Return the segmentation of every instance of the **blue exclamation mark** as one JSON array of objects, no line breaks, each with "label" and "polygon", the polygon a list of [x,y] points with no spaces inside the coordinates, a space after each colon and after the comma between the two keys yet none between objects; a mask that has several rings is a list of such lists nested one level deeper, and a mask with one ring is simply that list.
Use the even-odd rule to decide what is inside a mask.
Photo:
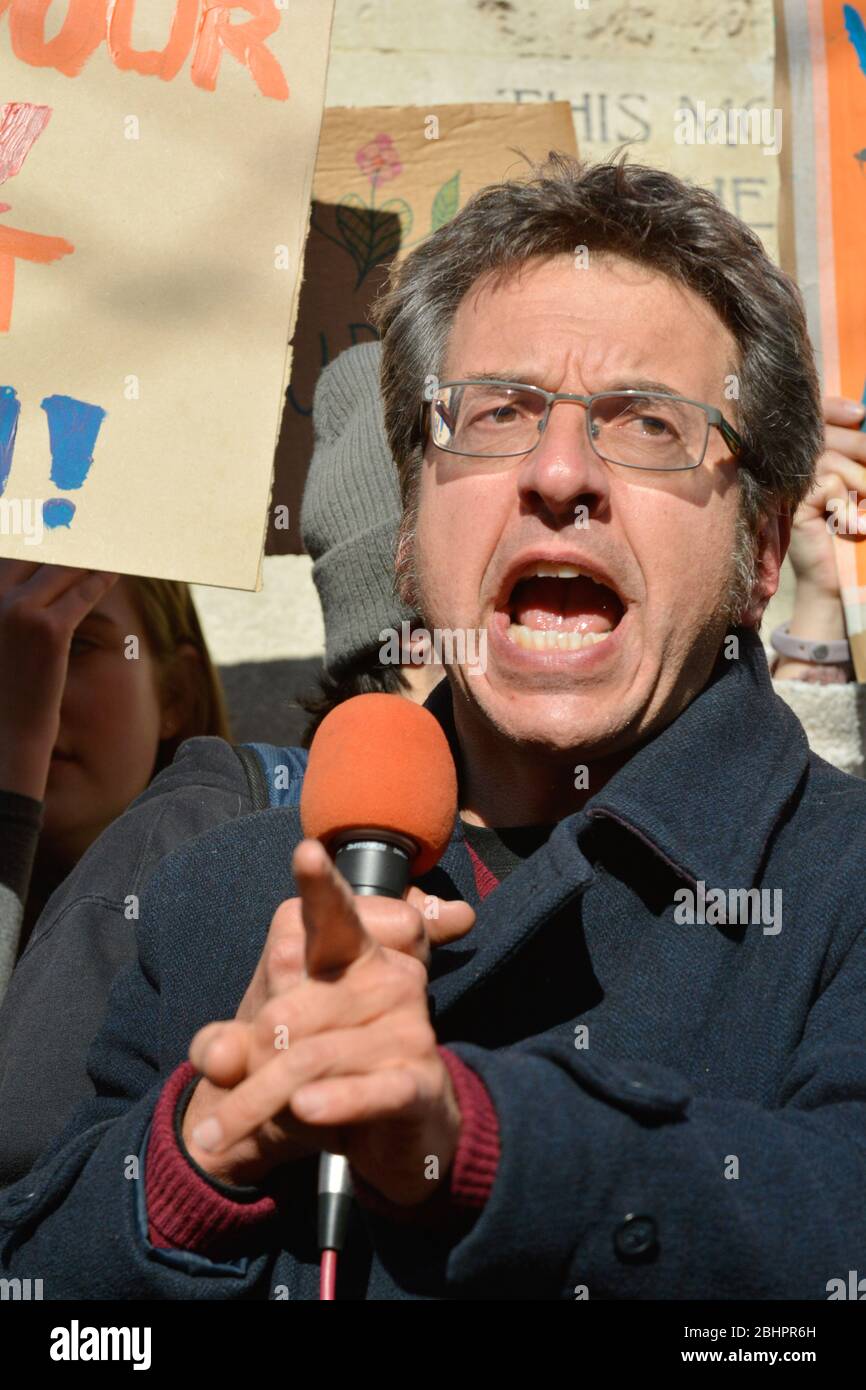
[{"label": "blue exclamation mark", "polygon": [[[40,402],[48,418],[51,458],[50,480],[61,490],[75,490],[82,486],[93,462],[93,453],[100,429],[107,412],[100,407],[61,395],[53,395]],[[66,498],[52,498],[43,503],[43,520],[47,527],[69,526],[76,509],[75,504]]]},{"label": "blue exclamation mark", "polygon": [[11,467],[20,412],[20,406],[15,389],[10,386],[0,386],[0,496],[4,492]]}]

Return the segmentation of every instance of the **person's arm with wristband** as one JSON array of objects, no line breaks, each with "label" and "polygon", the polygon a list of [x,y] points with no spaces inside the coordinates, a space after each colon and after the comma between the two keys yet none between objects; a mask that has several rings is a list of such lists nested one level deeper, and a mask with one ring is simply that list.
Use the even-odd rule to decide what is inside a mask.
[{"label": "person's arm with wristband", "polygon": [[846,638],[845,622],[834,551],[835,534],[855,542],[859,525],[866,534],[866,435],[860,428],[864,418],[864,405],[855,401],[832,397],[825,399],[826,448],[818,463],[816,483],[798,510],[794,522],[789,553],[796,580],[794,607],[790,622],[775,630],[770,640],[778,655],[771,672],[776,680],[797,680],[820,684],[846,683],[854,679]]}]

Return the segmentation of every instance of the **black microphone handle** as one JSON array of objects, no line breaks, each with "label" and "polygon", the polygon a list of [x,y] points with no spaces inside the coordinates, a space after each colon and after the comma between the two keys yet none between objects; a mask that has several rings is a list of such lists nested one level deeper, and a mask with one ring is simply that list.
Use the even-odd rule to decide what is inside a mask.
[{"label": "black microphone handle", "polygon": [[379,895],[397,899],[402,898],[409,880],[411,865],[417,847],[408,839],[395,833],[378,830],[353,830],[331,844],[335,865],[357,895]]}]

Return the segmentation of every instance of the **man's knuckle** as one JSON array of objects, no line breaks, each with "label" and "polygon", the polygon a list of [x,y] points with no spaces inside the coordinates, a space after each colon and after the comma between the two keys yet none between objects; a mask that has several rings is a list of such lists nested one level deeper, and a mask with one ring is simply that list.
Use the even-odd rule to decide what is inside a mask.
[{"label": "man's knuckle", "polygon": [[422,996],[426,997],[428,978],[427,970],[423,961],[415,957],[404,957],[400,964],[399,971],[401,978],[401,997],[412,1000]]},{"label": "man's knuckle", "polygon": [[416,937],[424,935],[424,920],[420,911],[415,907],[409,904],[405,904],[405,909],[403,917],[406,926],[406,930]]},{"label": "man's knuckle", "polygon": [[292,936],[284,936],[276,939],[268,948],[267,963],[269,970],[274,971],[293,969],[297,968],[303,961],[304,954],[303,943],[299,938]]},{"label": "man's knuckle", "polygon": [[296,930],[300,925],[300,898],[290,898],[280,903],[273,915],[270,926],[269,935],[275,936],[282,932]]},{"label": "man's knuckle", "polygon": [[285,1054],[287,1064],[291,1065],[293,1071],[299,1071],[304,1072],[313,1071],[326,1064],[329,1051],[328,1039],[323,1036],[303,1039],[294,1042],[290,1051]]},{"label": "man's knuckle", "polygon": [[259,1123],[258,1105],[252,1093],[242,1089],[236,1089],[232,1097],[232,1102],[229,1113],[232,1128],[248,1129]]},{"label": "man's knuckle", "polygon": [[409,962],[414,958],[408,957],[399,960],[389,961],[384,965],[381,980],[385,992],[392,1005],[399,1006],[411,999],[416,991],[413,974]]},{"label": "man's knuckle", "polygon": [[278,1028],[288,1028],[291,1032],[292,1014],[292,1008],[286,999],[281,996],[267,1001],[259,1011],[257,1023],[259,1032],[265,1036],[272,1037]]},{"label": "man's knuckle", "polygon": [[421,1057],[425,1056],[436,1046],[436,1035],[428,1020],[412,1014],[402,1019],[399,1028],[399,1035],[406,1054]]}]

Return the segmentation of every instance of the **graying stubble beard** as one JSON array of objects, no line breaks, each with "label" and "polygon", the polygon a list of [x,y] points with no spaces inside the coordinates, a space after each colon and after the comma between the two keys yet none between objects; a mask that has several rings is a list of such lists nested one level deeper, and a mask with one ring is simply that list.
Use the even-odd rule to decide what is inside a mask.
[{"label": "graying stubble beard", "polygon": [[722,615],[729,626],[739,624],[752,600],[757,580],[756,546],[757,540],[755,533],[746,516],[739,511],[736,522],[731,572],[727,594],[722,605]]},{"label": "graying stubble beard", "polygon": [[[720,616],[728,626],[739,624],[752,598],[757,579],[756,548],[756,536],[746,517],[741,513],[737,515],[732,562],[727,591],[719,607]],[[399,598],[425,620],[421,604],[419,575],[417,571],[415,537],[418,509],[417,491],[404,510],[398,533],[395,566],[395,587]]]}]

